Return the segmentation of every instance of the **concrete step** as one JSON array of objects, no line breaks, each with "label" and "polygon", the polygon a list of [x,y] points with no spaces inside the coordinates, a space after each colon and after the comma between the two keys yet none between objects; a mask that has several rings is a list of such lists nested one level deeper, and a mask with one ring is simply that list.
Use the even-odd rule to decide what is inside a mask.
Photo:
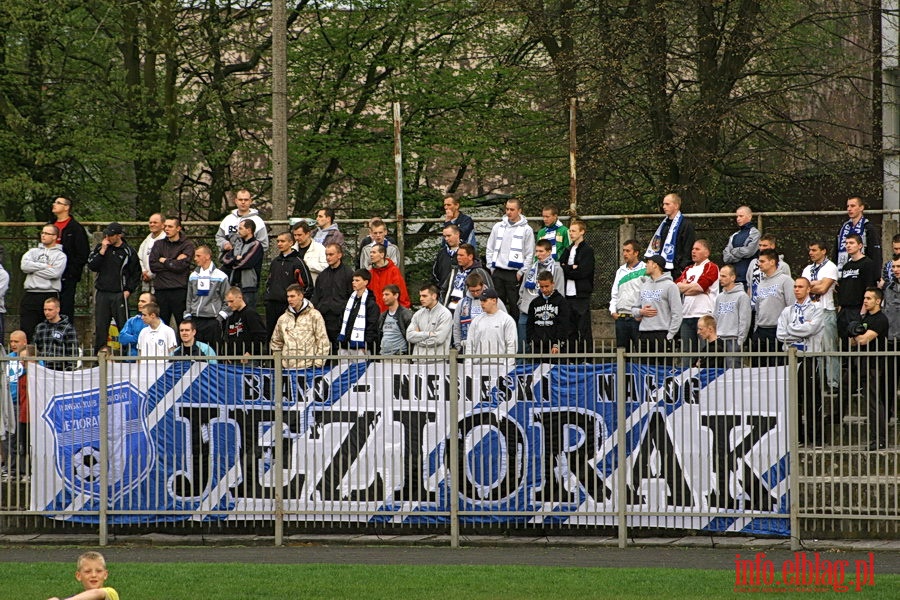
[{"label": "concrete step", "polygon": [[896,517],[900,512],[900,478],[893,476],[881,476],[861,479],[838,477],[804,478],[799,482],[800,496],[800,512],[813,515],[825,513],[843,515],[877,517]]}]

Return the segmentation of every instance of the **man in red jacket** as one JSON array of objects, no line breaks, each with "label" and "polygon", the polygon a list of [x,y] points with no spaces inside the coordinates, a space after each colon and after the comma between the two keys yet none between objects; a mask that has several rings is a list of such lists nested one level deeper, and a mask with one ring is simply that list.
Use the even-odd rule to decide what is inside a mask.
[{"label": "man in red jacket", "polygon": [[412,307],[405,281],[398,267],[391,259],[387,258],[385,246],[381,244],[375,244],[370,250],[371,267],[370,268],[371,278],[367,288],[372,291],[380,311],[384,312],[387,308],[383,301],[382,292],[385,286],[389,284],[397,285],[400,290],[400,304],[407,308]]}]

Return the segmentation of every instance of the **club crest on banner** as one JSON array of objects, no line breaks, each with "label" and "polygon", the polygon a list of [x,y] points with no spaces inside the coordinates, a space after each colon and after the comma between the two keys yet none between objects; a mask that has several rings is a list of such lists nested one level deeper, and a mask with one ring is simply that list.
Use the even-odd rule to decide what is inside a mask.
[{"label": "club crest on banner", "polygon": [[[42,415],[53,434],[55,466],[57,473],[73,493],[96,499],[100,494],[101,469],[100,464],[100,398],[99,387],[74,393],[55,395],[50,398]],[[147,397],[128,381],[107,387],[108,409],[107,428],[111,459],[108,470],[108,495],[111,502],[136,488],[152,469],[155,458],[145,420]]]}]

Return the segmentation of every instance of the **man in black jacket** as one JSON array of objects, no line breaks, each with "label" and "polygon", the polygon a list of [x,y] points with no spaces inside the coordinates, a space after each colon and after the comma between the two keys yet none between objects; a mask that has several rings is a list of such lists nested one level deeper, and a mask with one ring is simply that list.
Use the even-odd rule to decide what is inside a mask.
[{"label": "man in black jacket", "polygon": [[552,272],[544,271],[537,276],[539,295],[530,303],[526,328],[526,340],[531,347],[530,351],[535,353],[550,354],[559,354],[567,351],[567,343],[570,336],[571,317],[569,302],[556,290]]},{"label": "man in black jacket", "polygon": [[328,267],[319,274],[316,290],[311,299],[312,303],[321,314],[324,320],[328,337],[332,345],[332,351],[336,353],[337,349],[336,343],[341,327],[344,310],[347,302],[352,292],[352,284],[353,272],[348,266],[343,264],[343,251],[340,245],[332,243],[326,246],[326,259]]},{"label": "man in black jacket", "polygon": [[165,238],[154,243],[150,253],[149,264],[151,272],[156,276],[154,282],[161,321],[168,326],[171,317],[174,316],[176,324],[181,324],[187,304],[187,290],[191,267],[191,263],[195,253],[195,245],[182,232],[181,218],[174,216],[167,216],[164,222]]},{"label": "man in black jacket", "polygon": [[89,269],[97,274],[95,285],[95,326],[94,349],[96,353],[107,344],[110,320],[114,320],[119,331],[123,328],[128,318],[128,298],[141,284],[141,269],[138,254],[124,239],[124,231],[122,225],[117,222],[111,222],[104,230],[104,239],[92,251],[88,260]]},{"label": "man in black jacket", "polygon": [[578,351],[589,352],[593,351],[593,339],[591,325],[590,302],[594,286],[595,259],[593,250],[584,239],[586,228],[585,221],[573,220],[569,226],[569,235],[572,245],[563,252],[560,262],[566,281],[566,290],[559,290],[569,303],[572,319],[572,328],[570,335],[571,344],[569,351]]},{"label": "man in black jacket", "polygon": [[262,319],[252,306],[248,305],[240,288],[235,286],[229,289],[226,295],[226,303],[232,312],[226,320],[224,328],[224,343],[221,348],[220,354],[227,355],[246,355],[257,356],[267,353],[269,336]]},{"label": "man in black jacket", "polygon": [[71,199],[60,196],[55,199],[51,209],[54,216],[48,223],[56,225],[59,233],[57,241],[61,246],[67,258],[66,267],[62,277],[60,294],[61,314],[68,316],[70,321],[74,324],[75,300],[77,284],[82,278],[84,267],[88,260],[90,247],[87,234],[83,226],[71,216],[72,206]]},{"label": "man in black jacket", "polygon": [[276,243],[279,253],[271,262],[266,287],[265,297],[266,319],[266,330],[270,338],[274,330],[278,319],[288,307],[286,291],[288,286],[292,284],[301,285],[306,290],[306,295],[311,295],[314,291],[311,273],[303,260],[292,247],[293,241],[292,235],[286,231],[277,236]]}]

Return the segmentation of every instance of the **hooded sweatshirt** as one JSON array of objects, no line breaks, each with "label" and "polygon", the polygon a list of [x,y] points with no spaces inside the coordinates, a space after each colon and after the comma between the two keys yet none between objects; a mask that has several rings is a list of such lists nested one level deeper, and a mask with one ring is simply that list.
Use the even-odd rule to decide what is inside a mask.
[{"label": "hooded sweatshirt", "polygon": [[524,277],[533,260],[535,244],[534,233],[528,223],[523,214],[518,221],[511,224],[506,216],[498,223],[493,226],[486,248],[486,259],[488,268],[492,270],[496,268],[517,271]]},{"label": "hooded sweatshirt", "polygon": [[[674,282],[670,273],[666,272],[655,280],[650,277],[642,284],[637,304],[632,308],[632,313],[636,319],[640,319],[639,331],[667,331],[667,339],[674,339],[678,332],[682,321],[682,305],[681,296],[677,286]],[[657,310],[657,315],[653,317],[641,317],[640,312],[641,308],[647,305],[651,306]]]},{"label": "hooded sweatshirt", "polygon": [[784,343],[786,349],[792,346],[802,351],[819,352],[823,350],[824,314],[820,306],[807,298],[805,302],[801,303],[796,302],[792,305],[784,308],[778,319],[776,338]]},{"label": "hooded sweatshirt", "polygon": [[734,285],[730,291],[721,290],[716,299],[713,315],[716,319],[717,331],[718,336],[722,338],[737,338],[739,347],[746,340],[749,330],[751,315],[750,299],[744,290],[742,285]]},{"label": "hooded sweatshirt", "polygon": [[389,284],[394,284],[398,286],[400,290],[399,304],[407,308],[411,308],[411,303],[405,281],[399,269],[389,257],[386,263],[383,267],[375,267],[374,265],[370,267],[371,278],[367,287],[374,294],[376,302],[381,312],[387,309],[383,301],[382,294],[384,287]]},{"label": "hooded sweatshirt", "polygon": [[776,328],[782,311],[793,303],[794,295],[792,278],[777,270],[771,277],[761,274],[756,290],[756,306],[757,314],[756,327]]},{"label": "hooded sweatshirt", "polygon": [[25,292],[44,292],[61,291],[61,279],[67,264],[67,258],[61,246],[57,244],[50,248],[40,245],[27,251],[21,259],[21,271],[26,274],[24,285]]},{"label": "hooded sweatshirt", "polygon": [[256,209],[251,208],[245,216],[238,215],[238,210],[234,209],[223,219],[215,236],[216,244],[221,251],[226,241],[231,242],[233,246],[238,238],[237,228],[240,222],[247,219],[253,220],[256,226],[254,234],[255,238],[262,244],[264,250],[267,250],[269,245],[268,232],[266,225]]}]

